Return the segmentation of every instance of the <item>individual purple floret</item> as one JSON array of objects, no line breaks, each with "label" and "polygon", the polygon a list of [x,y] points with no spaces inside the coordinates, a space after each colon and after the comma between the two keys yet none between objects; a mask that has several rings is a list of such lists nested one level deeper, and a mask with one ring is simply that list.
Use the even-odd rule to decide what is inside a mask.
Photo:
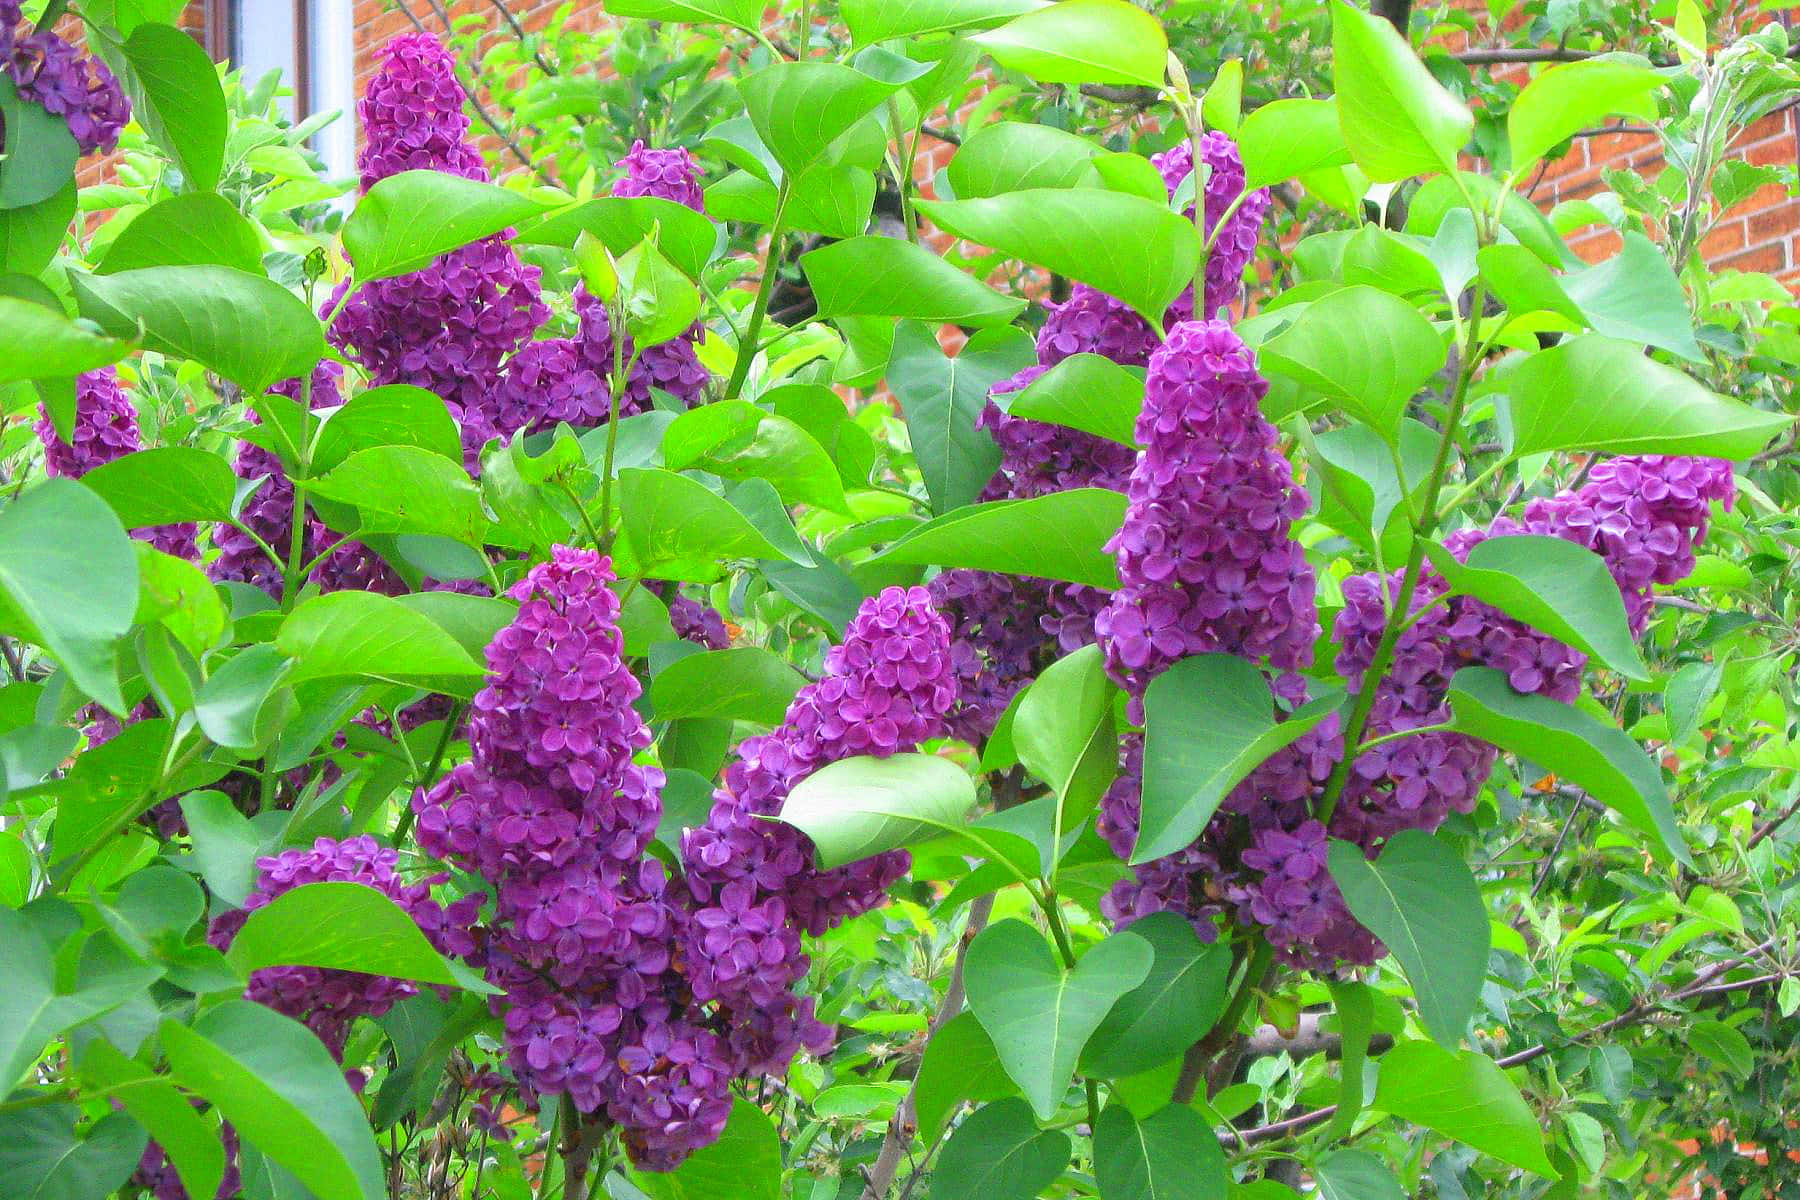
[{"label": "individual purple floret", "polygon": [[357,115],[366,140],[357,160],[364,191],[380,180],[408,170],[426,168],[485,182],[489,174],[478,150],[466,140],[471,121],[464,110],[465,94],[456,79],[454,58],[435,36],[423,32],[393,37],[382,50],[382,62],[357,105]]},{"label": "individual purple floret", "polygon": [[616,197],[652,196],[681,204],[697,212],[704,211],[704,199],[698,176],[698,168],[691,154],[685,148],[650,148],[640,139],[635,141],[631,151],[614,165],[625,173],[613,186],[612,195]]},{"label": "individual purple floret", "polygon": [[[142,449],[136,409],[119,384],[111,367],[79,375],[76,381],[76,411],[70,441],[64,441],[57,433],[46,408],[41,405],[34,429],[44,446],[46,472],[51,476],[79,478],[92,470]],[[198,559],[196,524],[187,522],[134,529],[133,536],[150,544],[160,551],[190,561]]]},{"label": "individual purple floret", "polygon": [[1144,405],[1135,432],[1143,447],[1126,491],[1130,500],[1123,526],[1108,544],[1118,561],[1121,586],[1095,622],[1111,673],[1137,695],[1168,665],[1191,654],[1228,653],[1268,663],[1278,671],[1295,671],[1309,662],[1316,629],[1313,574],[1301,548],[1289,535],[1291,523],[1305,512],[1308,500],[1276,444],[1276,432],[1257,407],[1267,388],[1248,349],[1227,324],[1215,321],[1178,324],[1151,360]]},{"label": "individual purple floret", "polygon": [[[460,899],[447,910],[431,898],[431,885],[441,878],[407,886],[395,872],[399,852],[382,847],[372,836],[363,835],[342,842],[319,837],[310,849],[293,849],[258,860],[258,881],[243,907],[215,917],[208,934],[209,943],[221,950],[228,949],[251,914],[297,886],[325,882],[350,882],[374,888],[408,912],[440,953],[467,954],[474,948],[467,931],[480,897]],[[337,1058],[341,1059],[351,1024],[358,1017],[379,1017],[402,999],[418,993],[418,985],[410,981],[349,971],[305,966],[279,966],[252,972],[245,996],[306,1024]]]},{"label": "individual purple floret", "polygon": [[23,18],[19,3],[0,3],[0,71],[9,77],[21,99],[36,103],[51,114],[62,117],[82,153],[111,153],[132,112],[120,85],[104,62],[85,53],[50,30],[18,36],[18,27]]},{"label": "individual purple floret", "polygon": [[[1205,199],[1205,226],[1209,235],[1219,228],[1206,262],[1206,311],[1198,315],[1200,319],[1210,319],[1241,295],[1244,271],[1253,257],[1271,198],[1266,188],[1245,195],[1246,173],[1236,144],[1222,132],[1208,131],[1201,140],[1202,162],[1208,170],[1203,188]],[[1193,170],[1192,145],[1185,141],[1152,158],[1172,197]],[[1193,319],[1191,288],[1174,306],[1179,319]]]}]

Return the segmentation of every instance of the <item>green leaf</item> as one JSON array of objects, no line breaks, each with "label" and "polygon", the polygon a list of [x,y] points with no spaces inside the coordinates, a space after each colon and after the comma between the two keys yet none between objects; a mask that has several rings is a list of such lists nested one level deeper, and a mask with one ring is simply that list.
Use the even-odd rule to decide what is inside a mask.
[{"label": "green leaf", "polygon": [[710,22],[727,24],[752,32],[759,31],[764,8],[762,0],[604,0],[605,11],[615,16],[686,22]]},{"label": "green leaf", "polygon": [[1292,179],[1313,171],[1345,165],[1351,161],[1335,99],[1282,99],[1260,106],[1246,116],[1237,137],[1246,172],[1246,189],[1251,190]]},{"label": "green leaf", "polygon": [[195,38],[168,24],[146,23],[135,28],[124,44],[124,55],[132,70],[134,116],[159,146],[171,155],[191,188],[201,191],[215,191],[221,177],[229,116],[216,67]]},{"label": "green leaf", "polygon": [[502,628],[515,620],[518,610],[517,604],[509,599],[461,594],[444,591],[411,593],[396,598],[401,605],[428,618],[447,633],[476,661],[482,661],[487,647]]},{"label": "green leaf", "polygon": [[1696,363],[1704,360],[1694,334],[1688,298],[1670,263],[1649,239],[1634,231],[1624,233],[1621,253],[1563,278],[1563,290],[1582,312],[1587,323],[1602,335],[1657,346]]},{"label": "green leaf", "polygon": [[127,528],[200,520],[225,521],[232,517],[237,481],[230,464],[220,455],[186,446],[169,446],[134,452],[93,469],[81,478],[81,484],[100,495]]},{"label": "green leaf", "polygon": [[941,514],[972,504],[1000,466],[1000,450],[989,433],[975,426],[991,388],[1033,361],[1031,340],[1016,329],[988,330],[971,338],[954,359],[943,354],[932,326],[908,320],[897,327],[886,381],[903,408],[914,453],[935,513]]},{"label": "green leaf", "polygon": [[617,257],[643,241],[653,230],[658,232],[658,248],[689,278],[698,277],[711,257],[719,234],[712,220],[682,204],[659,197],[620,197],[602,196],[530,221],[522,220],[513,241],[520,244],[541,244],[572,248],[583,231],[596,238]]},{"label": "green leaf", "polygon": [[262,392],[275,382],[308,374],[324,352],[323,327],[305,303],[281,286],[265,278],[219,265],[157,267],[94,277],[71,272],[69,280],[83,314],[113,336],[132,337],[142,327],[145,347],[196,361],[251,392]]},{"label": "green leaf", "polygon": [[1088,1041],[1080,1062],[1084,1074],[1102,1078],[1117,1078],[1151,1070],[1180,1055],[1212,1028],[1224,1009],[1231,967],[1231,952],[1225,941],[1203,944],[1188,921],[1177,913],[1161,912],[1133,922],[1129,931],[1149,943],[1155,955],[1145,980],[1114,1004]]},{"label": "green leaf", "polygon": [[[800,425],[781,416],[767,413],[746,403],[742,407],[755,414],[748,442],[741,440],[742,425],[698,456],[698,466],[727,479],[766,478],[787,503],[816,505],[840,513],[849,513],[839,470],[822,445]],[[683,414],[671,428],[687,418],[713,409],[732,408],[743,402],[732,401],[707,404]],[[667,464],[675,466],[664,451]]]},{"label": "green leaf", "polygon": [[1369,985],[1354,981],[1330,981],[1329,986],[1336,1015],[1340,1040],[1340,1080],[1337,1110],[1328,1128],[1328,1137],[1335,1140],[1349,1134],[1362,1110],[1366,1093],[1364,1071],[1373,1028],[1375,994]]},{"label": "green leaf", "polygon": [[329,416],[319,431],[310,461],[315,475],[329,472],[357,452],[384,446],[407,446],[427,450],[460,465],[464,458],[456,424],[441,398],[425,389],[403,384],[392,384],[360,392]]},{"label": "green leaf", "polygon": [[715,563],[735,559],[784,559],[809,564],[780,550],[737,509],[694,479],[665,470],[633,468],[619,471],[620,513],[630,548],[640,566],[693,561]]},{"label": "green leaf", "polygon": [[958,1105],[965,1101],[982,1102],[1013,1096],[1016,1090],[994,1048],[993,1043],[972,1012],[962,1011],[938,1029],[927,1043],[915,1079],[914,1104],[920,1134],[928,1140],[936,1138],[946,1126]]},{"label": "green leaf", "polygon": [[891,316],[970,326],[1007,324],[1025,308],[1025,300],[1006,297],[953,266],[927,248],[900,239],[866,235],[832,243],[803,255],[800,262],[818,305],[818,320],[842,316]]},{"label": "green leaf", "polygon": [[1040,1119],[1049,1119],[1062,1103],[1083,1047],[1117,1000],[1144,982],[1155,956],[1150,943],[1129,933],[1116,933],[1087,952],[1070,971],[1059,966],[1043,936],[1033,926],[1008,919],[989,926],[968,947],[965,962],[965,981],[970,1007],[991,1038],[1008,1073],[1019,1086]]},{"label": "green leaf", "polygon": [[289,684],[317,678],[362,678],[416,686],[448,685],[460,694],[471,694],[484,670],[452,636],[426,616],[387,596],[348,590],[304,600],[282,623],[274,639],[278,650],[297,661]]},{"label": "green leaf", "polygon": [[481,508],[479,488],[470,479],[459,457],[453,460],[431,450],[409,445],[385,445],[357,451],[324,476],[311,482],[308,488],[315,496],[354,508],[360,520],[356,528],[341,532],[432,534],[451,538],[472,546],[482,546],[489,523]]},{"label": "green leaf", "polygon": [[760,647],[738,647],[689,655],[670,664],[652,679],[648,694],[658,721],[691,717],[722,717],[779,725],[791,700],[807,680],[782,658]]},{"label": "green leaf", "polygon": [[179,799],[179,806],[189,830],[195,864],[210,891],[228,903],[240,906],[254,886],[257,871],[255,860],[261,853],[262,839],[248,819],[242,815],[228,797],[217,791],[204,790],[186,794]]},{"label": "green leaf", "polygon": [[1504,675],[1490,668],[1469,667],[1457,672],[1448,694],[1454,727],[1538,764],[1588,792],[1595,799],[1615,809],[1631,824],[1650,838],[1653,854],[1666,854],[1684,865],[1692,863],[1658,767],[1634,740],[1617,727],[1597,720],[1583,711],[1542,697],[1521,695],[1511,690]]},{"label": "green leaf", "polygon": [[[1145,696],[1146,722],[1142,808],[1139,836],[1130,860],[1136,865],[1183,849],[1199,835],[1230,791],[1273,753],[1304,735],[1337,710],[1337,698],[1315,701],[1278,723],[1273,696],[1261,672],[1252,664],[1233,655],[1206,654],[1177,661],[1150,683]],[[1205,739],[1192,736],[1195,728],[1208,731]]]},{"label": "green leaf", "polygon": [[1717,661],[1691,663],[1681,668],[1669,679],[1664,692],[1664,709],[1667,721],[1670,745],[1683,745],[1696,730],[1707,707],[1716,695],[1723,678],[1723,665]]},{"label": "green leaf", "polygon": [[907,846],[962,826],[963,817],[975,803],[974,784],[962,766],[933,755],[911,753],[882,758],[859,756],[830,763],[794,785],[783,805],[778,819],[803,831],[814,843],[818,865],[827,869]]},{"label": "green leaf", "polygon": [[226,953],[228,961],[242,974],[277,965],[313,966],[464,988],[491,993],[498,991],[461,966],[446,959],[434,949],[411,915],[376,888],[353,882],[319,882],[296,887],[251,912]]},{"label": "green leaf", "polygon": [[0,80],[0,126],[6,130],[5,155],[0,158],[0,211],[19,210],[54,198],[67,187],[79,156],[79,148],[64,119],[48,113],[41,104],[20,98],[11,76]]},{"label": "green leaf", "polygon": [[1561,538],[1526,534],[1489,538],[1473,547],[1462,564],[1444,550],[1434,550],[1432,562],[1451,584],[1451,594],[1472,596],[1577,648],[1630,679],[1647,682],[1650,677],[1637,651],[1618,586],[1604,560],[1587,548]]},{"label": "green leaf", "polygon": [[440,256],[539,214],[539,205],[520,192],[434,170],[407,170],[377,181],[358,202],[342,226],[342,243],[359,279],[368,282],[403,275],[422,269]]},{"label": "green leaf", "polygon": [[[1751,457],[1794,421],[1790,416],[1753,409],[1714,393],[1684,373],[1645,357],[1640,346],[1591,333],[1523,358],[1493,381],[1492,390],[1504,393],[1508,450],[1513,457],[1553,450],[1584,449],[1620,454],[1681,454],[1713,456],[1739,460]],[[1569,404],[1570,396],[1583,396],[1583,404]]]},{"label": "green leaf", "polygon": [[816,60],[774,63],[738,81],[752,126],[772,155],[787,173],[796,175],[823,155],[828,147],[896,91],[900,84],[880,80],[840,64]]},{"label": "green leaf", "polygon": [[218,265],[254,275],[263,274],[261,238],[255,226],[228,201],[211,191],[177,195],[160,201],[133,217],[122,233],[111,242],[94,273],[113,274],[122,271],[170,265]]},{"label": "green leaf", "polygon": [[1715,1020],[1696,1021],[1686,1029],[1684,1036],[1690,1048],[1719,1067],[1741,1079],[1747,1079],[1755,1068],[1756,1056],[1744,1034],[1735,1028]]},{"label": "green leaf", "polygon": [[0,1087],[9,1091],[40,1054],[47,1042],[65,1029],[114,1008],[149,985],[144,974],[122,973],[94,978],[88,986],[58,991],[56,966],[50,948],[28,917],[10,908],[0,907],[0,957],[8,966],[8,986],[0,991]]},{"label": "green leaf", "polygon": [[1329,849],[1329,868],[1352,915],[1387,946],[1405,969],[1426,1027],[1439,1042],[1453,1046],[1460,1040],[1473,1015],[1486,974],[1490,935],[1488,918],[1480,891],[1461,856],[1431,835],[1419,830],[1403,830],[1388,841],[1377,861],[1369,863],[1360,847],[1334,838]]},{"label": "green leaf", "polygon": [[1004,67],[1022,72],[1040,83],[1093,83],[1162,87],[1169,47],[1160,21],[1125,0],[1063,0],[1056,4],[1023,14],[998,28],[969,38]]},{"label": "green leaf", "polygon": [[996,501],[965,506],[912,530],[871,561],[901,564],[932,564],[948,567],[962,567],[1086,584],[1107,589],[1118,587],[1116,564],[1104,547],[1123,519],[1126,502],[1124,494],[1101,488],[1080,488],[1024,500]]},{"label": "green leaf", "polygon": [[99,496],[69,479],[48,479],[21,494],[0,511],[0,611],[0,624],[48,649],[82,691],[121,716],[126,712],[113,654],[116,643],[132,627],[138,603],[139,579],[137,555],[117,517]]},{"label": "green leaf", "polygon": [[1380,1075],[1375,1104],[1380,1109],[1545,1178],[1557,1178],[1544,1152],[1543,1139],[1534,1114],[1502,1070],[1489,1058],[1474,1050],[1456,1053],[1428,1041],[1406,1041],[1398,1045],[1380,1060]]},{"label": "green leaf", "polygon": [[165,719],[135,721],[101,746],[91,747],[80,756],[68,773],[59,803],[51,858],[53,862],[71,858],[126,826],[132,819],[147,809],[155,799],[151,790],[160,778],[162,760],[170,742],[171,724]]},{"label": "green leaf", "polygon": [[[0,274],[10,273],[35,278],[53,259],[68,232],[76,211],[76,184],[73,176],[66,176],[64,186],[50,196],[33,204],[16,207],[0,207]],[[0,161],[0,190],[4,189],[5,164]]]},{"label": "green leaf", "polygon": [[1408,477],[1403,485],[1396,471],[1394,450],[1370,427],[1355,423],[1311,438],[1308,445],[1321,482],[1319,519],[1371,550],[1379,537],[1385,550],[1403,560],[1410,533],[1401,519],[1408,503],[1418,506],[1440,441],[1438,432],[1409,417],[1402,420],[1399,432],[1399,457]]},{"label": "green leaf", "polygon": [[345,1082],[342,1069],[314,1034],[304,1026],[259,1004],[232,999],[208,1011],[190,1027],[165,1019],[158,1035],[176,1081],[212,1103],[245,1141],[281,1165],[317,1196],[380,1200],[387,1195],[380,1156],[362,1107]]},{"label": "green leaf", "polygon": [[1010,1097],[982,1107],[959,1125],[943,1150],[931,1178],[932,1200],[1033,1200],[1062,1175],[1073,1150],[1067,1134],[1057,1130],[1039,1130],[1025,1101]]},{"label": "green leaf", "polygon": [[1473,131],[1473,117],[1467,108],[1439,84],[1415,54],[1404,36],[1383,18],[1359,10],[1340,0],[1332,3],[1333,54],[1340,125],[1352,157],[1374,182],[1390,182],[1435,171],[1455,171],[1458,155]]},{"label": "green leaf", "polygon": [[[795,175],[784,219],[789,229],[820,232],[835,239],[861,236],[869,226],[876,189],[873,172],[860,166],[823,160]],[[705,190],[707,210],[715,218],[770,226],[780,202],[777,186],[746,171],[734,171]]]},{"label": "green leaf", "polygon": [[1052,126],[1019,121],[1001,121],[985,126],[964,140],[944,172],[956,199],[970,200],[1030,189],[1060,189],[1098,182],[1092,163],[1097,147],[1086,139]]},{"label": "green leaf", "polygon": [[1405,1194],[1392,1173],[1380,1160],[1365,1152],[1354,1150],[1338,1150],[1319,1162],[1313,1170],[1314,1180],[1318,1183],[1321,1200],[1406,1200]]},{"label": "green leaf", "polygon": [[697,287],[665,257],[650,240],[646,240],[617,258],[616,269],[621,291],[619,302],[623,310],[625,330],[639,347],[657,346],[672,340],[690,327],[699,315],[702,299]]},{"label": "green leaf", "polygon": [[1048,783],[1059,800],[1055,833],[1058,841],[1064,831],[1076,828],[1094,811],[1118,770],[1118,742],[1112,704],[1118,690],[1106,674],[1104,657],[1098,645],[1088,645],[1048,666],[1024,694],[1014,717],[1013,735],[1019,759],[1036,777]]},{"label": "green leaf", "polygon": [[218,669],[202,685],[195,698],[194,715],[202,731],[217,745],[245,752],[264,748],[279,730],[280,718],[286,715],[286,706],[278,701],[271,705],[272,695],[283,682],[292,664],[273,645],[262,643],[245,648]]},{"label": "green leaf", "polygon": [[1043,6],[1046,0],[842,0],[840,14],[857,45],[867,45],[922,34],[944,32],[999,23]]},{"label": "green leaf", "polygon": [[1169,1104],[1141,1122],[1122,1104],[1112,1103],[1102,1112],[1094,1137],[1094,1171],[1104,1200],[1225,1200],[1231,1179],[1218,1139],[1196,1110],[1185,1104]]},{"label": "green leaf", "polygon": [[724,1129],[717,1141],[692,1153],[675,1171],[665,1174],[634,1173],[634,1177],[654,1200],[778,1200],[782,1193],[782,1152],[779,1134],[767,1115],[752,1102],[736,1097]]},{"label": "green leaf", "polygon": [[0,296],[0,384],[23,379],[66,379],[117,361],[131,349],[126,341],[97,335],[38,304],[8,296]]},{"label": "green leaf", "polygon": [[230,618],[215,586],[198,567],[189,562],[155,550],[142,542],[133,545],[139,562],[140,591],[135,621],[139,626],[159,622],[192,654],[197,657],[218,645]]},{"label": "green leaf", "polygon": [[1065,358],[1022,390],[993,398],[1008,415],[1067,426],[1135,449],[1135,424],[1143,400],[1145,383],[1141,375],[1099,354],[1081,353]]},{"label": "green leaf", "polygon": [[1059,189],[1034,188],[985,198],[950,202],[920,200],[917,207],[941,228],[957,236],[990,247],[1003,254],[1086,283],[1127,303],[1156,326],[1169,305],[1192,282],[1200,248],[1192,223],[1166,207],[1134,195],[1095,188]]},{"label": "green leaf", "polygon": [[1366,284],[1342,289],[1310,304],[1291,326],[1261,346],[1257,355],[1265,371],[1285,375],[1306,387],[1338,400],[1353,417],[1370,425],[1390,443],[1395,443],[1408,402],[1445,363],[1448,349],[1443,335],[1410,303]]},{"label": "green leaf", "polygon": [[1662,74],[1646,66],[1622,59],[1598,58],[1549,66],[1521,90],[1508,111],[1507,124],[1514,174],[1521,174],[1551,149],[1578,131],[1604,123],[1601,118],[1616,114],[1652,120],[1658,113],[1652,93],[1665,83]]},{"label": "green leaf", "polygon": [[126,1056],[104,1038],[94,1038],[82,1048],[80,1060],[81,1076],[109,1093],[154,1138],[174,1166],[188,1195],[210,1197],[217,1193],[226,1168],[226,1157],[219,1130],[198,1112],[172,1084]]},{"label": "green leaf", "polygon": [[0,1114],[0,1177],[6,1178],[8,1200],[89,1200],[118,1194],[142,1156],[148,1138],[143,1129],[127,1113],[112,1113],[96,1121],[83,1136],[76,1135],[75,1122],[81,1111],[74,1105],[59,1104]]}]

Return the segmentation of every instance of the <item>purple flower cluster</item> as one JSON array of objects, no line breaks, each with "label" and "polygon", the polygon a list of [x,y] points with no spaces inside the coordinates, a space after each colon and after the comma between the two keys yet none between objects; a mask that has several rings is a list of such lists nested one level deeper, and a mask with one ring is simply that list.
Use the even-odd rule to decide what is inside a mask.
[{"label": "purple flower cluster", "polygon": [[687,916],[659,861],[645,855],[660,819],[662,771],[634,761],[651,737],[633,706],[642,689],[625,666],[610,562],[596,553],[559,547],[511,592],[520,613],[487,646],[488,682],[473,702],[469,722],[472,758],[414,801],[421,847],[483,876],[496,889],[493,915],[480,932],[480,962],[506,995],[499,1001],[511,1069],[528,1094],[563,1093],[582,1111],[603,1110],[620,1127],[639,1164],[664,1170],[717,1137],[730,1110],[732,1061],[706,1013],[694,1006],[675,953]]},{"label": "purple flower cluster", "polygon": [[[111,367],[82,374],[76,381],[76,409],[70,441],[64,441],[57,433],[47,410],[42,405],[34,428],[44,447],[46,472],[51,476],[79,478],[89,471],[142,449],[136,409],[121,387]],[[166,554],[192,561],[197,558],[196,525],[190,522],[141,528],[132,533]]]},{"label": "purple flower cluster", "polygon": [[841,643],[827,653],[824,676],[796,694],[780,727],[740,744],[705,825],[686,832],[681,854],[692,911],[683,952],[694,996],[726,1013],[732,1049],[747,1071],[782,1072],[800,1046],[827,1045],[830,1034],[813,1018],[811,1001],[793,992],[809,966],[799,934],[818,934],[879,904],[886,889],[908,869],[905,852],[887,853],[827,871],[814,868],[812,844],[797,828],[761,819],[778,814],[793,786],[829,762],[858,755],[885,757],[908,751],[945,731],[945,719],[955,699],[948,629],[923,588],[890,588],[864,602]]},{"label": "purple flower cluster", "polygon": [[650,148],[640,139],[635,141],[630,152],[614,166],[624,170],[624,175],[614,183],[611,194],[616,197],[656,197],[683,205],[697,212],[704,212],[704,196],[699,182],[697,166],[691,154],[684,148]]},{"label": "purple flower cluster", "polygon": [[[129,1182],[157,1200],[190,1200],[190,1195],[160,1143],[150,1140]],[[242,1181],[239,1160],[239,1139],[231,1122],[221,1122],[220,1135],[225,1154],[225,1170],[215,1196],[216,1200],[230,1200],[241,1195]],[[202,1102],[196,1099],[190,1102],[197,1108],[202,1107]]]},{"label": "purple flower cluster", "polygon": [[[297,886],[325,882],[351,882],[378,890],[410,915],[440,953],[469,954],[474,948],[467,929],[478,909],[480,897],[468,897],[444,908],[431,897],[431,886],[443,878],[410,885],[403,883],[395,871],[399,852],[382,847],[373,837],[365,835],[341,841],[320,837],[310,849],[292,849],[258,860],[258,882],[242,907],[214,918],[207,940],[219,950],[228,949],[251,914]],[[381,1017],[397,1002],[418,992],[417,983],[350,971],[304,966],[279,966],[252,972],[245,996],[306,1024],[340,1060],[352,1024],[358,1017]]]},{"label": "purple flower cluster", "polygon": [[668,600],[668,609],[672,628],[677,637],[713,650],[728,649],[731,644],[731,633],[720,613],[709,605],[675,592]]},{"label": "purple flower cluster", "polygon": [[1296,671],[1309,662],[1317,626],[1313,572],[1290,534],[1291,522],[1305,512],[1309,497],[1293,480],[1291,466],[1276,444],[1277,434],[1257,408],[1267,389],[1250,351],[1224,321],[1180,323],[1152,357],[1136,435],[1143,447],[1125,488],[1130,501],[1123,525],[1108,544],[1118,561],[1121,586],[1094,624],[1111,672],[1139,698],[1149,680],[1178,659],[1203,653],[1228,653],[1267,663],[1278,671]]},{"label": "purple flower cluster", "polygon": [[488,174],[480,153],[467,139],[470,121],[464,110],[465,95],[456,77],[454,60],[434,35],[422,32],[392,38],[383,49],[381,65],[357,105],[357,115],[366,140],[357,158],[363,191],[382,179],[414,169],[436,170],[484,182]]},{"label": "purple flower cluster", "polygon": [[[1217,230],[1205,267],[1205,312],[1193,315],[1191,290],[1175,303],[1181,319],[1211,319],[1241,294],[1243,274],[1252,258],[1271,199],[1266,188],[1245,195],[1246,172],[1235,142],[1221,132],[1209,131],[1202,137],[1201,156],[1207,175],[1203,185],[1205,224],[1209,237]],[[1193,173],[1193,147],[1185,141],[1152,158],[1172,197],[1183,181]]]},{"label": "purple flower cluster", "polygon": [[111,153],[132,112],[125,93],[104,62],[83,52],[50,30],[18,36],[23,16],[19,0],[0,0],[0,70],[11,80],[19,96],[64,119],[82,153]]}]

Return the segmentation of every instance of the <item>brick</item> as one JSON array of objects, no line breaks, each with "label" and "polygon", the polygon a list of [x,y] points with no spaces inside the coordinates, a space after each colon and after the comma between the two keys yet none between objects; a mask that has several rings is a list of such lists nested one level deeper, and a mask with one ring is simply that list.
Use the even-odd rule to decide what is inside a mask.
[{"label": "brick", "polygon": [[1747,204],[1734,211],[1747,211],[1751,214],[1746,219],[1748,241],[1755,243],[1775,237],[1785,237],[1800,229],[1800,201],[1789,201],[1758,210]]},{"label": "brick", "polygon": [[1710,261],[1726,254],[1742,249],[1748,245],[1745,221],[1730,221],[1717,226],[1702,239],[1700,249],[1703,258]]},{"label": "brick", "polygon": [[1784,136],[1768,139],[1748,146],[1742,151],[1743,159],[1755,165],[1768,165],[1792,163],[1797,158],[1795,144],[1792,138]]},{"label": "brick", "polygon": [[1788,247],[1785,242],[1763,244],[1723,258],[1711,263],[1714,268],[1773,273],[1782,272],[1789,264]]}]

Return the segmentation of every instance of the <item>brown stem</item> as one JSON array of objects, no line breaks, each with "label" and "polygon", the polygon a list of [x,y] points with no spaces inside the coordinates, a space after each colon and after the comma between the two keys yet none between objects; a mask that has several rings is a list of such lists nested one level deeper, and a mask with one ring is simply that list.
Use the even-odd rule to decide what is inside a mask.
[{"label": "brown stem", "polygon": [[1777,815],[1756,828],[1746,846],[1746,850],[1753,849],[1773,834],[1800,809],[1800,794],[1797,794],[1794,800]]}]

